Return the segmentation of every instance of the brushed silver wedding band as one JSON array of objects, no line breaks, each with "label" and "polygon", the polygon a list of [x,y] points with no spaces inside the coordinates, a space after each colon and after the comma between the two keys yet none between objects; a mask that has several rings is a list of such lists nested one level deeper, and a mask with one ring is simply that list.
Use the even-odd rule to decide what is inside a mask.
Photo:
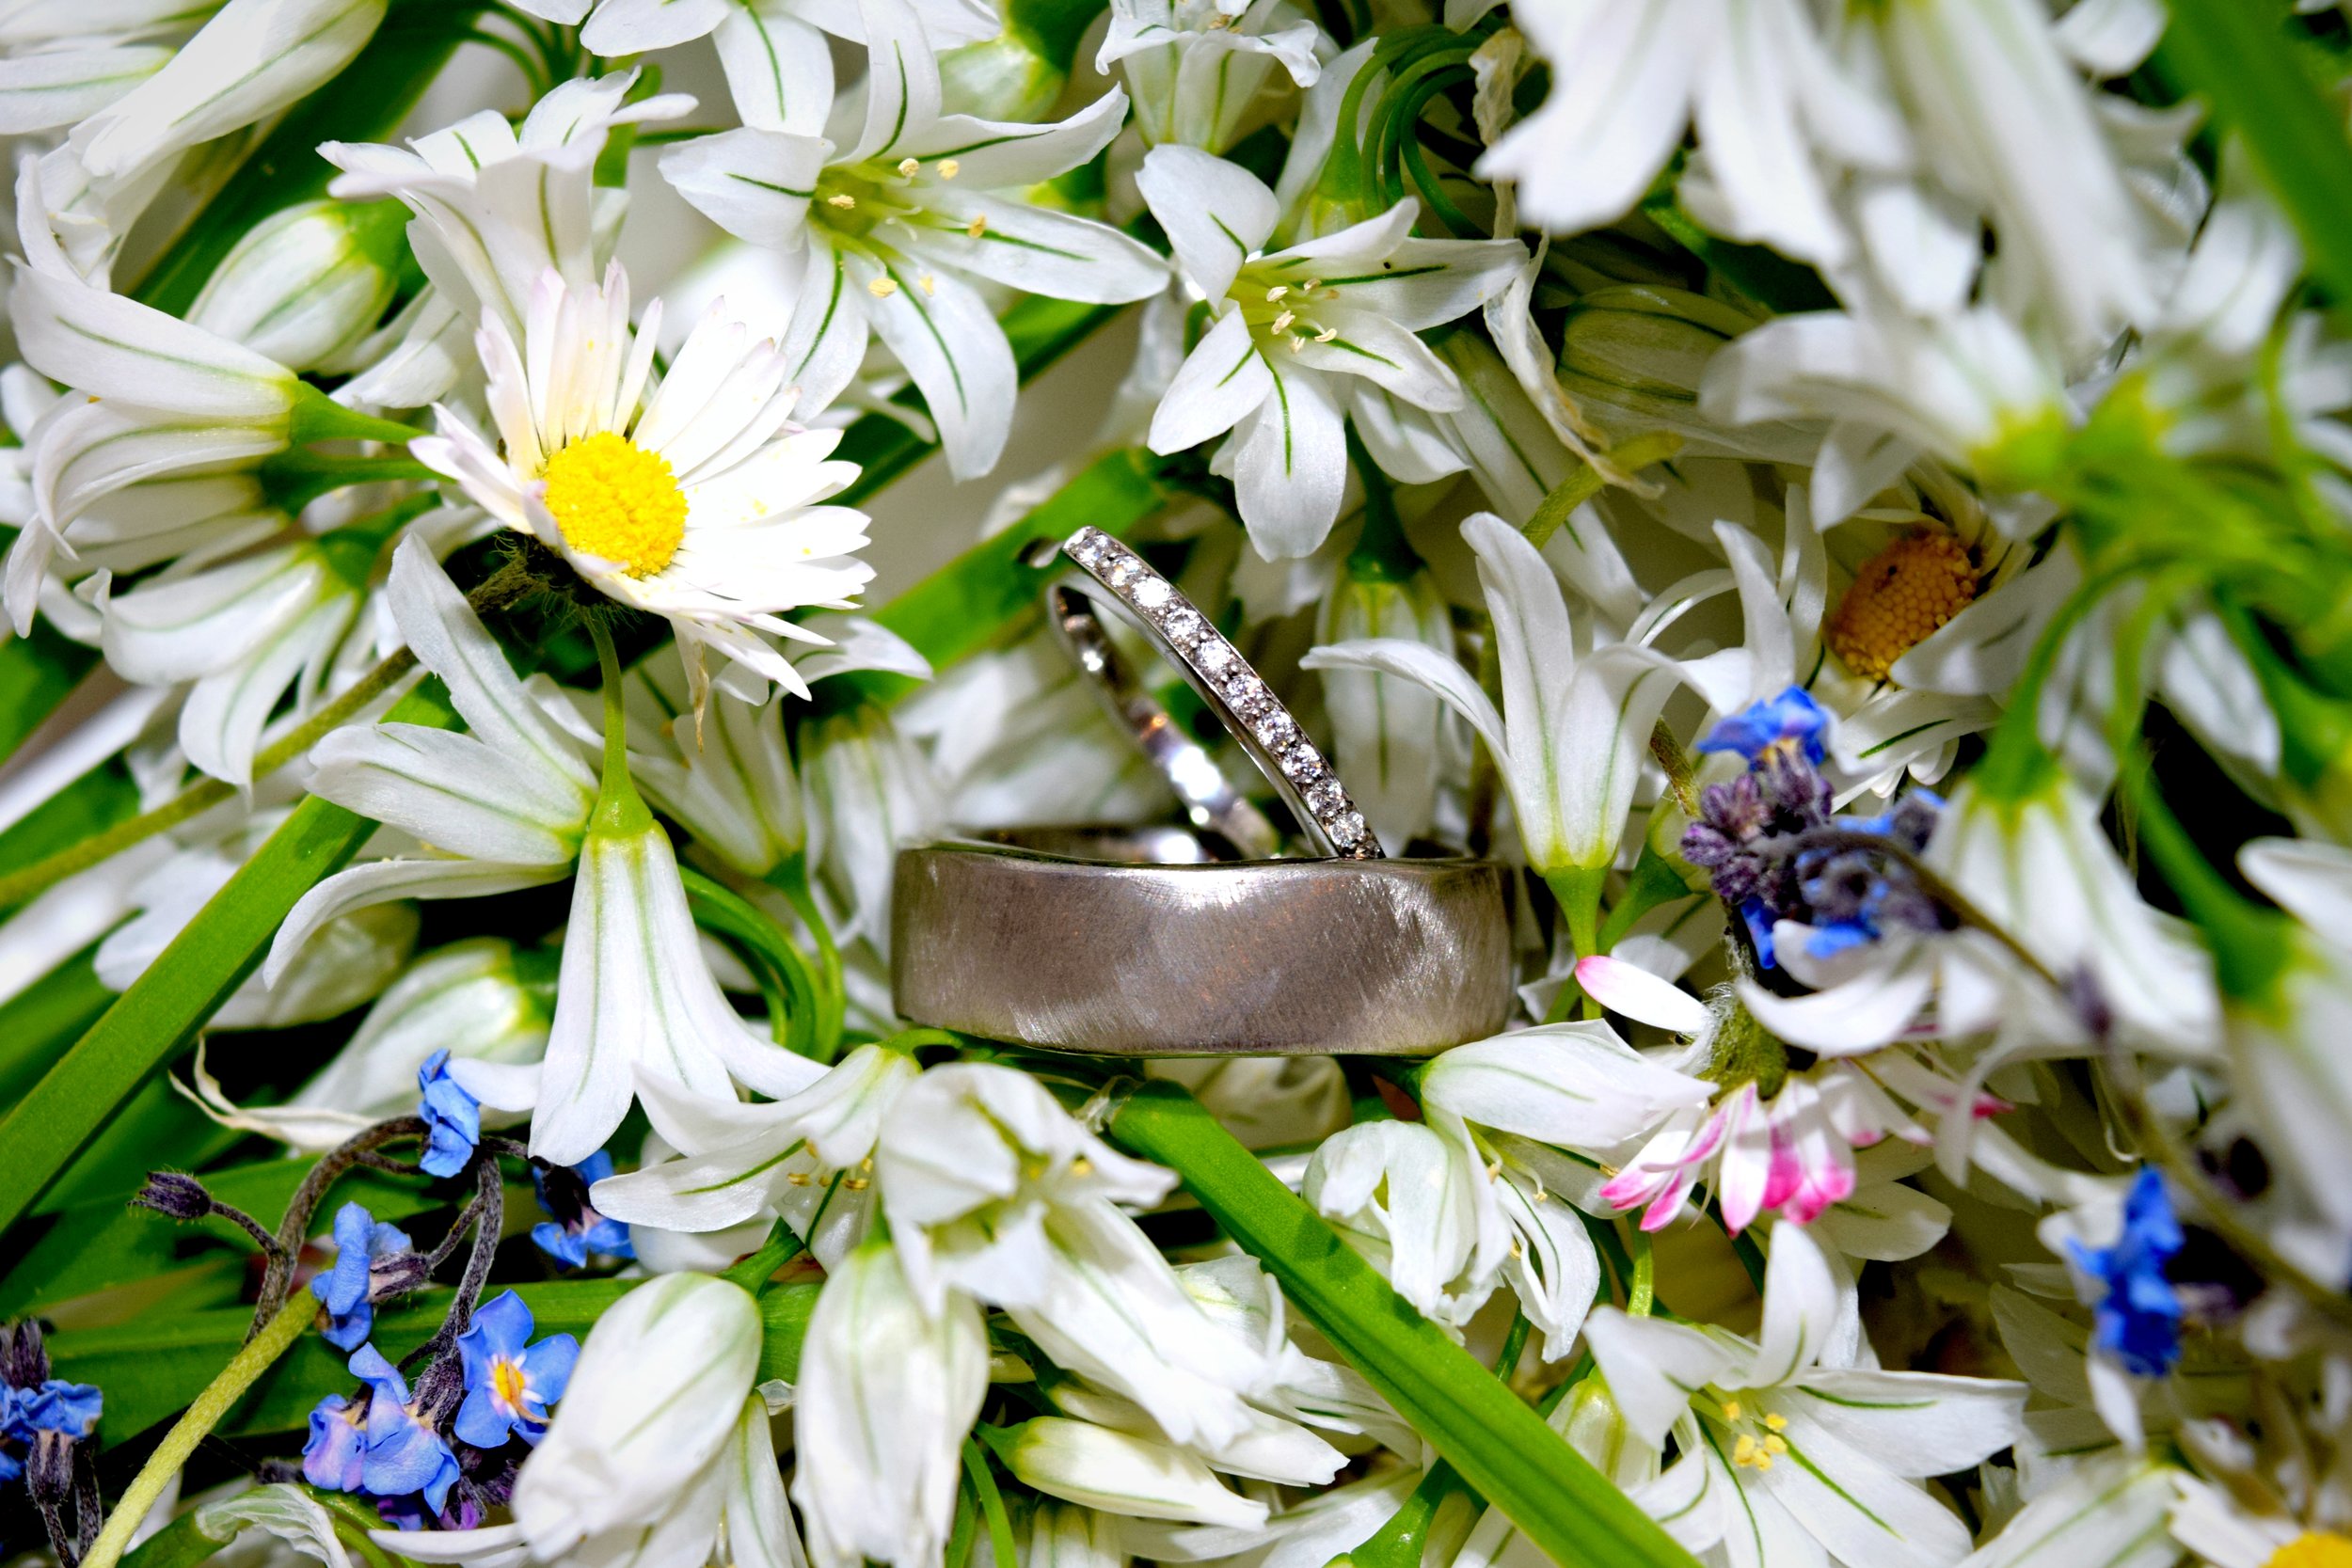
[{"label": "brushed silver wedding band", "polygon": [[908,1021],[993,1039],[1096,1054],[1130,1056],[1288,1053],[1426,1054],[1501,1032],[1512,1007],[1511,938],[1500,864],[1471,860],[1309,859],[1218,863],[1135,863],[1080,837],[1069,840],[1086,858],[999,844],[951,842],[902,851],[897,863],[893,901],[892,976],[896,1009]]},{"label": "brushed silver wedding band", "polygon": [[[1240,653],[1180,591],[1132,549],[1099,530],[1082,526],[1060,548],[1080,570],[1048,590],[1048,618],[1146,752],[1161,766],[1198,826],[1212,827],[1250,856],[1272,854],[1271,828],[1254,807],[1229,790],[1206,752],[1183,737],[1155,701],[1137,701],[1086,600],[1111,606],[1143,631],[1170,666],[1188,682],[1287,803],[1304,838],[1322,855],[1359,860],[1381,859],[1386,851],[1312,741]],[[1248,815],[1233,809],[1226,798],[1238,800]],[[1262,839],[1248,818],[1265,827]]]}]

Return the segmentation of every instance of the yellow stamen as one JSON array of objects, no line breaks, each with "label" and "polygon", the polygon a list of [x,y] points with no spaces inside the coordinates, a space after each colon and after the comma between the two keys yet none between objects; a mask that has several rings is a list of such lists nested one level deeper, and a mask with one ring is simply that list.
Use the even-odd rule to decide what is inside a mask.
[{"label": "yellow stamen", "polygon": [[544,476],[544,502],[561,528],[564,543],[573,551],[614,562],[630,577],[644,578],[667,567],[683,540],[689,507],[667,459],[608,431],[571,443],[548,460]]},{"label": "yellow stamen", "polygon": [[1273,303],[1280,301],[1289,292],[1289,286],[1279,284],[1269,288],[1266,293],[1266,302]]},{"label": "yellow stamen", "polygon": [[2352,1539],[2331,1531],[2307,1531],[2279,1547],[2268,1559],[2265,1568],[2352,1568]]},{"label": "yellow stamen", "polygon": [[1082,1155],[1072,1159],[1069,1167],[1070,1175],[1081,1177],[1092,1174],[1094,1168],[1091,1164],[1090,1160]]},{"label": "yellow stamen", "polygon": [[1788,1444],[1785,1438],[1777,1434],[1766,1436],[1761,1446],[1767,1455],[1780,1455],[1788,1451]]},{"label": "yellow stamen", "polygon": [[1753,1435],[1742,1433],[1737,1439],[1734,1451],[1734,1464],[1743,1465],[1752,1464],[1756,1457],[1757,1446]]},{"label": "yellow stamen", "polygon": [[1774,1433],[1785,1431],[1788,1423],[1785,1417],[1776,1413],[1769,1413],[1763,1417],[1764,1424]]},{"label": "yellow stamen", "polygon": [[935,277],[926,274],[919,278],[919,285],[927,297],[935,294]]},{"label": "yellow stamen", "polygon": [[491,1383],[496,1399],[512,1411],[522,1412],[527,1392],[527,1381],[522,1367],[515,1361],[502,1357],[493,1358],[491,1372]]},{"label": "yellow stamen", "polygon": [[935,166],[940,179],[953,181],[960,172],[960,162],[951,158],[943,160]]},{"label": "yellow stamen", "polygon": [[1319,343],[1328,342],[1334,341],[1338,335],[1337,327],[1326,327],[1315,335],[1313,341]]},{"label": "yellow stamen", "polygon": [[893,277],[882,276],[874,278],[867,285],[868,293],[877,298],[886,298],[898,292],[898,285]]},{"label": "yellow stamen", "polygon": [[921,166],[918,159],[910,156],[901,160],[897,166],[898,173],[903,177],[911,178],[918,172]]},{"label": "yellow stamen", "polygon": [[855,197],[847,193],[837,193],[826,198],[829,205],[840,210],[852,210],[858,205]]},{"label": "yellow stamen", "polygon": [[1729,1422],[1738,1422],[1741,1418],[1742,1406],[1739,1401],[1726,1401],[1723,1407],[1724,1418]]},{"label": "yellow stamen", "polygon": [[850,1177],[844,1180],[842,1184],[848,1191],[858,1192],[866,1190],[870,1184],[870,1179],[856,1177]]},{"label": "yellow stamen", "polygon": [[1285,309],[1278,314],[1272,322],[1271,330],[1277,333],[1286,332],[1295,319],[1292,311]]},{"label": "yellow stamen", "polygon": [[985,214],[975,214],[967,226],[965,231],[968,237],[976,240],[983,237],[988,228],[988,219]]},{"label": "yellow stamen", "polygon": [[1978,589],[1976,570],[1963,545],[1947,533],[1925,531],[1900,538],[1863,564],[1824,630],[1831,650],[1856,674],[1873,680],[1885,679],[1894,662],[1942,626],[1975,598]]},{"label": "yellow stamen", "polygon": [[810,1184],[810,1177],[804,1173],[797,1172],[787,1173],[787,1180],[789,1185],[805,1187]]}]

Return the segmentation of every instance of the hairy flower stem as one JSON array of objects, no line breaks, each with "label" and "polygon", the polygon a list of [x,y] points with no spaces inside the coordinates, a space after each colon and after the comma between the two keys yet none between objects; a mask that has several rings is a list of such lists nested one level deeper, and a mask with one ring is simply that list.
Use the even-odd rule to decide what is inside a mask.
[{"label": "hairy flower stem", "polygon": [[199,1395],[153,1452],[118,1501],[82,1563],[82,1568],[116,1568],[141,1521],[203,1440],[253,1384],[293,1345],[316,1316],[317,1304],[304,1297],[285,1303]]},{"label": "hairy flower stem", "polygon": [[[443,1415],[453,1412],[464,1393],[463,1371],[450,1354],[468,1327],[487,1281],[504,1225],[504,1179],[496,1157],[486,1152],[478,1156],[474,1166],[478,1192],[467,1207],[473,1213],[473,1242],[467,1265],[443,1322],[428,1340],[401,1360],[402,1369],[425,1362],[427,1369],[417,1380],[416,1399],[419,1408]],[[434,1256],[437,1263],[453,1247],[457,1226]]]},{"label": "hairy flower stem", "polygon": [[426,1125],[417,1117],[392,1118],[364,1130],[320,1159],[296,1190],[276,1232],[276,1246],[269,1256],[259,1295],[255,1320],[248,1333],[248,1343],[261,1334],[279,1310],[291,1286],[293,1262],[309,1232],[315,1212],[329,1189],[340,1177],[388,1143],[423,1137]]},{"label": "hairy flower stem", "polygon": [[[234,784],[207,777],[165,803],[6,876],[0,876],[0,911],[12,910],[59,881],[96,865],[136,844],[190,820],[240,793]],[[416,655],[405,647],[394,651],[313,716],[255,755],[251,777],[255,784],[306,753],[328,734],[356,719],[416,668]],[[468,600],[478,611],[513,603],[532,583],[522,564],[510,562],[471,593]]]}]

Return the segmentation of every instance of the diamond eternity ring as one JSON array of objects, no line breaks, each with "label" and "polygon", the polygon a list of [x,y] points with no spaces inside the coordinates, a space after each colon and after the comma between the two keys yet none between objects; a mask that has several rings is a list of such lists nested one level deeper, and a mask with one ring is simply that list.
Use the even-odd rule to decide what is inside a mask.
[{"label": "diamond eternity ring", "polygon": [[1083,668],[1096,680],[1115,716],[1127,725],[1171,783],[1196,827],[1219,833],[1247,858],[1263,859],[1275,852],[1274,831],[1254,806],[1228,786],[1205,752],[1181,736],[1164,710],[1126,678],[1087,601],[1113,603],[1140,626],[1215,713],[1288,804],[1307,839],[1327,856],[1357,860],[1381,860],[1385,851],[1317,747],[1235,647],[1178,589],[1133,550],[1094,527],[1082,527],[1061,547],[1087,576],[1073,575],[1047,591],[1049,618]]}]

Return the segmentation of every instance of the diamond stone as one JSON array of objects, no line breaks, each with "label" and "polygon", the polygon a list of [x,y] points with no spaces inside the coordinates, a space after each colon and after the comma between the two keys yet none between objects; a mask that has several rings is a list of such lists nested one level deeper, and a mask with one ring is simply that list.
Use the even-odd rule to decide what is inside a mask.
[{"label": "diamond stone", "polygon": [[1210,629],[1205,618],[1193,610],[1187,608],[1172,610],[1162,624],[1166,635],[1181,650],[1188,650],[1209,634]]},{"label": "diamond stone", "polygon": [[1295,781],[1303,783],[1319,777],[1323,771],[1323,760],[1318,751],[1309,742],[1300,740],[1282,752],[1281,761],[1284,771]]},{"label": "diamond stone", "polygon": [[1200,669],[1214,678],[1239,662],[1239,657],[1232,645],[1220,638],[1212,638],[1202,641],[1196,651],[1195,657]]},{"label": "diamond stone", "polygon": [[1368,824],[1359,813],[1349,811],[1327,824],[1327,832],[1335,846],[1343,849],[1354,849],[1364,842],[1368,833]]},{"label": "diamond stone", "polygon": [[1134,556],[1122,553],[1118,559],[1110,562],[1104,574],[1105,579],[1113,589],[1125,590],[1147,570],[1142,562]]},{"label": "diamond stone", "polygon": [[1298,736],[1296,725],[1288,713],[1279,707],[1271,707],[1257,718],[1253,724],[1254,732],[1264,745],[1278,752]]},{"label": "diamond stone", "polygon": [[1155,576],[1144,578],[1135,584],[1133,592],[1135,602],[1146,610],[1158,610],[1168,605],[1174,597],[1174,591],[1165,579]]},{"label": "diamond stone", "polygon": [[1273,705],[1273,695],[1261,679],[1245,671],[1231,680],[1226,689],[1227,703],[1235,714],[1246,721],[1254,721]]},{"label": "diamond stone", "polygon": [[1082,564],[1093,565],[1103,557],[1107,546],[1107,540],[1099,533],[1089,531],[1080,535],[1069,545],[1068,553]]},{"label": "diamond stone", "polygon": [[1346,794],[1336,780],[1326,777],[1305,790],[1304,799],[1311,811],[1319,818],[1328,817],[1345,808],[1348,802]]}]

